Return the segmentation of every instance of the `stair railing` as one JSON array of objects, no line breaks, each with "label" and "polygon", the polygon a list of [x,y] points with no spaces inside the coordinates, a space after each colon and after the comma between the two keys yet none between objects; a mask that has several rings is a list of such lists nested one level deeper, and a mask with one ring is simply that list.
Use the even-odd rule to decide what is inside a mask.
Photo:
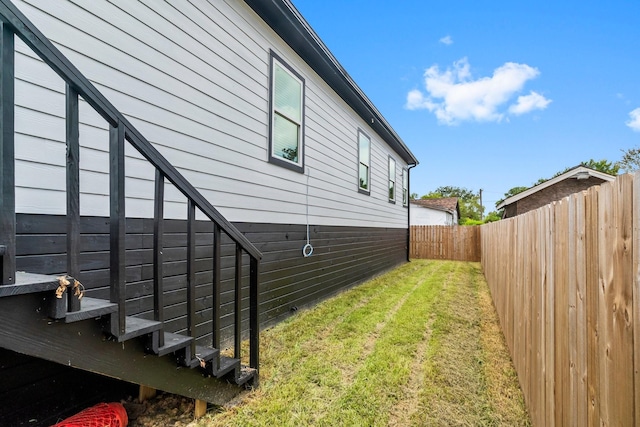
[{"label": "stair railing", "polygon": [[[1,286],[16,284],[16,254],[14,114],[15,107],[14,86],[15,34],[55,72],[66,82],[67,206],[67,271],[70,276],[77,277],[80,269],[78,264],[80,235],[79,146],[79,97],[83,98],[109,125],[110,195],[110,300],[118,305],[118,319],[112,323],[112,335],[121,336],[126,333],[125,276],[125,139],[155,168],[153,259],[154,283],[154,320],[163,322],[162,251],[164,188],[165,179],[172,183],[187,199],[187,330],[192,339],[191,355],[195,354],[195,214],[197,207],[214,225],[213,249],[214,255],[213,279],[212,347],[220,349],[221,233],[227,234],[235,244],[235,275],[234,358],[241,358],[241,297],[242,253],[249,255],[249,366],[257,371],[259,362],[258,272],[261,253],[240,231],[223,217],[151,144],[45,36],[8,0],[0,0],[0,135],[0,228]],[[69,292],[68,311],[80,310],[80,301]]]}]

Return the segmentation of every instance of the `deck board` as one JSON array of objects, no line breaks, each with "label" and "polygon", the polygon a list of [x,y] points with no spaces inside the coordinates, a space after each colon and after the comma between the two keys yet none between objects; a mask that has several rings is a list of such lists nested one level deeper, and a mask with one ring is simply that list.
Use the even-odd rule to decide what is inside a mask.
[{"label": "deck board", "polygon": [[38,292],[54,290],[60,285],[56,276],[21,272],[16,272],[16,283],[9,285],[0,285],[0,297],[10,296]]}]

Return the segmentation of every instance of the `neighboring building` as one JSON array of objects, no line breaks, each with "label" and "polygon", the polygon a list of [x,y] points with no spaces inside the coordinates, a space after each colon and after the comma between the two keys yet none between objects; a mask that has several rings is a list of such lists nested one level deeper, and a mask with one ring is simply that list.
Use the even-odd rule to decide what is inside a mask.
[{"label": "neighboring building", "polygon": [[503,218],[509,218],[538,208],[577,192],[585,190],[592,186],[616,180],[614,176],[583,166],[577,166],[564,173],[506,199],[496,207],[498,210],[503,209]]},{"label": "neighboring building", "polygon": [[[289,0],[226,0],[187,2],[0,0],[6,39],[13,30],[27,41],[15,40],[15,111],[10,113],[11,80],[4,78],[3,118],[15,123],[15,198],[6,178],[0,185],[0,219],[16,222],[0,231],[4,268],[0,290],[0,326],[2,347],[168,391],[205,399],[197,386],[154,371],[159,365],[139,357],[141,345],[110,344],[85,324],[98,316],[118,341],[136,341],[133,333],[117,324],[147,324],[148,351],[159,354],[157,329],[179,342],[198,342],[198,350],[232,343],[241,326],[242,337],[257,333],[254,321],[264,328],[305,307],[407,261],[409,169],[419,161],[333,56]],[[33,306],[54,300],[52,275],[68,274],[72,267],[85,288],[87,301],[104,307],[84,317],[74,315],[44,331],[47,307]],[[79,218],[73,219],[74,202],[66,199],[77,180],[67,173],[79,162]],[[4,171],[13,170],[12,137],[0,141],[6,147]],[[78,157],[66,145],[75,128],[81,139]],[[73,91],[80,92],[79,123],[74,120]],[[34,40],[48,58],[49,66],[28,46]],[[65,98],[65,82],[56,73],[72,76],[69,97]],[[11,55],[4,58],[3,75],[11,75]],[[256,273],[259,297],[249,293]],[[145,147],[142,155],[130,146],[132,140]],[[193,353],[183,364],[194,365]],[[127,156],[119,157],[121,143]],[[157,256],[165,263],[156,267]]]},{"label": "neighboring building", "polygon": [[458,198],[454,197],[446,198],[422,199],[415,200],[411,200],[410,213],[410,225],[457,225],[460,217]]}]

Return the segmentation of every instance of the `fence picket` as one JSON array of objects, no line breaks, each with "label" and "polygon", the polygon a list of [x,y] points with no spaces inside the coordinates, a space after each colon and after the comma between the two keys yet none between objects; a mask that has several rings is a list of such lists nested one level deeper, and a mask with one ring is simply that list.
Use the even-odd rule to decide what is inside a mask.
[{"label": "fence picket", "polygon": [[575,355],[576,361],[575,369],[577,385],[576,394],[576,425],[581,426],[587,425],[587,407],[588,401],[587,380],[587,335],[588,331],[586,313],[587,313],[586,300],[586,268],[587,263],[585,243],[585,197],[574,195],[575,203],[575,231],[576,235],[575,258],[575,279],[576,287],[575,291],[576,317],[575,321],[576,345]]},{"label": "fence picket", "polygon": [[598,335],[598,297],[599,293],[597,260],[598,254],[598,222],[597,218],[600,187],[591,187],[587,192],[585,199],[586,205],[585,215],[586,269],[586,283],[587,315],[587,345],[588,349],[587,358],[588,419],[587,426],[600,426],[600,401],[599,397],[600,381],[599,371],[600,341]]},{"label": "fence picket", "polygon": [[545,243],[547,248],[545,262],[547,267],[546,274],[546,298],[545,302],[546,310],[546,318],[545,327],[546,331],[545,350],[545,362],[547,369],[547,375],[545,379],[547,405],[545,425],[551,426],[555,425],[555,336],[555,284],[554,275],[550,273],[554,271],[555,249],[554,241],[555,237],[555,221],[554,223],[555,210],[550,206],[546,209],[545,216],[545,223],[547,227],[545,231],[546,242]]},{"label": "fence picket", "polygon": [[[611,379],[611,387],[612,393],[608,396],[610,400],[611,420],[610,425],[616,424],[625,425],[634,425],[634,386],[633,357],[632,286],[633,281],[632,264],[632,252],[631,248],[633,232],[632,227],[632,180],[630,175],[625,175],[617,179],[612,186],[614,213],[612,220],[615,225],[612,229],[613,256],[611,257],[613,266],[613,280],[607,300],[610,313],[608,326],[612,341],[611,354],[611,364],[607,365],[607,377]],[[630,396],[621,400],[620,395]]]},{"label": "fence picket", "polygon": [[[640,344],[640,215],[637,214],[637,210],[640,203],[640,173],[634,176],[631,205],[632,203],[634,216],[633,219],[632,266],[631,266],[633,275],[632,288],[633,310],[632,314],[633,322],[634,343],[636,350]],[[635,397],[634,404],[635,414],[636,421],[640,420],[640,351],[634,351],[634,393]]]},{"label": "fence picket", "polygon": [[556,400],[555,425],[560,426],[568,426],[570,421],[569,412],[570,407],[569,372],[570,365],[569,361],[568,334],[569,325],[568,312],[569,305],[568,294],[568,248],[567,244],[568,238],[568,212],[566,200],[562,200],[556,204],[555,215],[555,289],[555,367],[555,380]]},{"label": "fence picket", "polygon": [[577,294],[578,290],[577,279],[577,247],[578,241],[576,223],[576,202],[574,196],[570,196],[566,199],[568,212],[567,235],[567,268],[568,334],[568,359],[569,363],[568,376],[569,374],[568,393],[569,402],[567,417],[576,426],[578,406],[577,399],[578,388],[577,359],[577,343],[578,339],[577,326]]}]

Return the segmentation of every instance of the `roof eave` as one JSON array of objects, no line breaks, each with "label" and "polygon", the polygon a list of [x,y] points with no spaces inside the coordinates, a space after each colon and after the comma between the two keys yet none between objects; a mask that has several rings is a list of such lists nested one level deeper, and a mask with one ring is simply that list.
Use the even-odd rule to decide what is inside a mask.
[{"label": "roof eave", "polygon": [[458,217],[460,217],[459,204],[457,202],[454,210],[449,209],[445,207],[433,206],[425,206],[419,203],[416,203],[412,201],[412,205],[416,207],[427,209],[430,209],[445,212],[451,214],[457,213]]},{"label": "roof eave", "polygon": [[430,206],[424,206],[416,204],[413,205],[413,206],[424,209],[428,209],[446,213],[453,214],[453,212],[445,208],[436,207]]},{"label": "roof eave", "polygon": [[266,22],[308,65],[314,69],[323,80],[364,120],[375,130],[408,165],[415,165],[419,163],[417,159],[376,108],[348,74],[289,0],[245,0],[246,4]]},{"label": "roof eave", "polygon": [[584,166],[578,166],[558,176],[548,180],[543,183],[533,186],[522,192],[505,199],[501,204],[495,208],[499,210],[528,196],[566,179],[569,179],[580,173],[588,173],[590,177],[595,177],[607,181],[612,181],[616,179],[616,177]]}]

